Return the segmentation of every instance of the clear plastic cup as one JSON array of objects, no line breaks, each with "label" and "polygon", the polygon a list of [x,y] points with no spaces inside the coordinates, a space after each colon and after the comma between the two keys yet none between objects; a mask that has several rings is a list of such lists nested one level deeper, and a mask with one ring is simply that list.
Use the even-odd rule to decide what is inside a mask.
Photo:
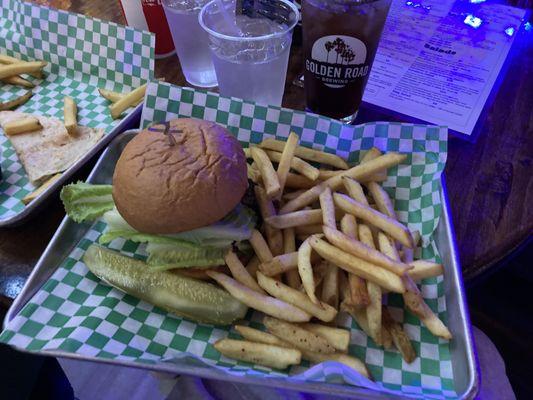
[{"label": "clear plastic cup", "polygon": [[204,6],[199,15],[199,22],[201,26],[208,34],[210,47],[218,81],[220,93],[225,96],[231,96],[253,101],[258,103],[281,106],[285,83],[293,29],[299,18],[299,13],[294,3],[284,0],[270,0],[268,4],[271,10],[282,9],[290,11],[285,21],[274,21],[266,17],[252,18],[243,15],[235,16],[235,2],[224,3],[219,0],[214,0]]},{"label": "clear plastic cup", "polygon": [[189,84],[200,87],[213,87],[217,86],[217,80],[209,48],[208,36],[198,23],[198,15],[203,5],[206,5],[207,0],[162,0],[162,3],[173,40],[174,44],[185,78]]}]

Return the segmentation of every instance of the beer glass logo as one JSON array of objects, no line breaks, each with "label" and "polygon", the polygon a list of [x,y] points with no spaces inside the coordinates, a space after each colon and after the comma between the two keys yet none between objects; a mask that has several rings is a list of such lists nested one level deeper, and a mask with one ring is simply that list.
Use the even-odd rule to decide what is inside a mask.
[{"label": "beer glass logo", "polygon": [[368,74],[369,66],[365,63],[367,56],[367,50],[364,42],[356,38],[342,35],[330,35],[318,39],[313,45],[311,52],[311,59],[306,59],[306,69],[313,74],[328,87],[334,88],[338,88],[342,87],[358,78],[364,77]]}]

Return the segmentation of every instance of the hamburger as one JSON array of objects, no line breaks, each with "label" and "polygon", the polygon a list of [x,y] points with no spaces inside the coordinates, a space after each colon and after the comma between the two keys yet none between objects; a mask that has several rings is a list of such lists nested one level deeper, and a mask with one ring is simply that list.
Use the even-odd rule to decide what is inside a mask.
[{"label": "hamburger", "polygon": [[240,202],[248,186],[246,159],[241,145],[226,129],[215,123],[192,119],[176,119],[164,124],[156,124],[141,132],[128,143],[117,162],[113,178],[113,198],[118,211],[131,226],[140,232],[159,234],[175,234],[211,225],[229,214]]},{"label": "hamburger", "polygon": [[[128,289],[120,278],[126,272],[135,270],[138,278],[147,271],[163,273],[166,281],[175,281],[175,271],[206,269],[224,265],[224,255],[234,246],[245,249],[255,223],[255,213],[240,203],[248,188],[246,157],[240,143],[226,129],[214,123],[195,119],[184,118],[154,124],[139,133],[125,146],[115,166],[112,185],[95,185],[81,183],[65,186],[60,194],[68,215],[77,222],[90,221],[101,217],[107,226],[98,241],[105,246],[117,238],[136,242],[147,255],[145,271],[136,263],[134,267],[124,269],[121,261],[117,261],[117,255],[102,247],[87,252],[84,260],[91,271],[113,285],[140,297],[145,292],[135,285]],[[247,308],[215,286],[195,280],[180,273],[179,280],[190,280],[184,287],[195,287],[194,292],[198,292],[198,282],[207,291],[222,291],[226,296],[216,295],[192,296],[190,289],[180,291],[187,301],[181,299],[172,306],[158,304],[178,314],[192,318],[215,323],[229,323],[231,319],[242,317]],[[234,311],[222,318],[213,318],[213,313],[206,308],[229,308]],[[144,298],[156,304],[158,300],[169,296],[152,295]],[[220,303],[222,297],[227,298],[225,305],[210,304],[205,300],[217,298],[216,303]],[[187,311],[183,311],[183,304],[188,304]],[[143,275],[142,280],[152,280],[153,275],[148,279]]]}]

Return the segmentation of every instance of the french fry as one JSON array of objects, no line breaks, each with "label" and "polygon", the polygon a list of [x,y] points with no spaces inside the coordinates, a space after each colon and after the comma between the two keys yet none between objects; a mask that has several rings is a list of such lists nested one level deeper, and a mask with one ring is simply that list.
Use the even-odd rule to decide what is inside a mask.
[{"label": "french fry", "polygon": [[338,284],[338,275],[339,269],[334,265],[328,263],[328,268],[324,277],[322,288],[321,297],[322,301],[332,306],[337,309],[339,301]]},{"label": "french fry", "polygon": [[241,340],[225,339],[221,339],[214,343],[214,348],[222,354],[228,357],[273,368],[282,369],[288,368],[291,365],[296,365],[301,363],[301,352],[295,349]]},{"label": "french fry", "polygon": [[298,250],[298,271],[305,291],[311,300],[316,304],[320,304],[315,294],[315,284],[311,259],[312,248],[310,244],[309,239],[308,239],[303,242]]},{"label": "french fry", "polygon": [[331,189],[328,187],[319,195],[320,206],[322,211],[323,221],[323,225],[331,228],[336,229],[335,211],[335,207],[333,201]]},{"label": "french fry", "polygon": [[335,352],[335,348],[323,337],[309,331],[303,328],[299,325],[293,324],[277,319],[266,316],[263,319],[263,323],[269,332],[292,345],[298,349],[304,348],[305,350],[323,354],[330,354]]},{"label": "french fry", "polygon": [[27,91],[25,94],[18,97],[12,100],[5,102],[0,102],[0,111],[10,110],[19,106],[25,103],[31,98],[33,94],[32,91]]},{"label": "french fry", "polygon": [[[409,264],[411,264],[414,260],[414,248],[408,248],[404,246],[402,250],[401,259],[404,263]],[[415,247],[418,246],[419,241],[420,243],[421,237],[419,231],[413,231],[412,234],[413,240]]]},{"label": "french fry", "polygon": [[[290,169],[291,169],[311,180],[314,181],[319,178],[319,170],[300,158],[293,156],[293,157],[290,163]],[[276,151],[270,150],[265,150],[272,162],[280,162],[282,158],[282,153]]]},{"label": "french fry", "polygon": [[[369,181],[382,182],[387,179],[387,175],[385,170],[381,170],[369,175],[362,178],[362,182],[371,182]],[[345,170],[329,170],[319,169],[319,173],[318,178],[319,181],[323,181],[335,176],[342,174]]]},{"label": "french fry", "polygon": [[294,211],[302,208],[314,202],[326,187],[330,187],[333,191],[339,189],[342,185],[342,177],[347,176],[357,180],[368,176],[379,170],[389,168],[398,164],[405,160],[406,155],[391,152],[347,170],[341,174],[330,178],[328,180],[324,181],[303,193],[298,197],[288,202],[281,208],[280,213],[282,214]]},{"label": "french fry", "polygon": [[404,294],[404,300],[406,307],[419,317],[422,322],[433,335],[449,340],[452,339],[452,334],[443,322],[433,312],[425,302],[418,288],[410,276],[406,274],[402,279],[406,288],[406,292]]},{"label": "french fry", "polygon": [[8,64],[4,64],[0,65],[0,79],[9,78],[7,77],[17,76],[21,74],[26,74],[42,70],[47,64],[47,62],[41,61],[33,61],[27,62],[19,61],[19,62]]},{"label": "french fry", "polygon": [[340,306],[341,311],[347,312],[355,321],[362,330],[370,337],[372,337],[369,328],[365,309],[360,308],[356,307],[348,301],[344,300]]},{"label": "french fry", "polygon": [[311,246],[321,257],[328,261],[349,272],[359,276],[369,281],[374,282],[382,287],[394,292],[401,293],[405,291],[402,281],[399,277],[391,272],[345,252],[314,236],[308,239]]},{"label": "french fry", "polygon": [[265,294],[265,293],[260,287],[241,262],[235,253],[231,250],[227,252],[224,258],[225,262],[229,269],[234,279],[247,287],[260,293]]},{"label": "french fry", "polygon": [[[264,224],[266,239],[273,255],[278,255],[283,253],[283,239],[282,232],[279,230],[274,228],[268,224]],[[268,197],[265,190],[259,186],[255,186],[254,189],[256,199],[259,206],[260,212],[263,219],[264,220],[269,217],[276,215],[276,211],[272,202]]]},{"label": "french fry", "polygon": [[6,135],[10,136],[15,135],[31,132],[42,129],[42,126],[37,118],[33,117],[25,117],[20,119],[14,120],[4,124],[2,127]]},{"label": "french fry", "polygon": [[345,214],[342,218],[340,222],[341,228],[341,230],[344,234],[352,239],[356,240],[358,239],[357,224],[356,220],[354,216],[350,214]]},{"label": "french fry", "polygon": [[[295,270],[298,274],[297,267],[298,269],[298,253],[296,250],[295,252],[287,253],[276,256],[269,262],[261,263],[259,266],[259,270],[268,276],[275,276],[286,272]],[[315,262],[319,260],[319,257],[315,254],[311,254],[311,261]]]},{"label": "french fry", "polygon": [[391,258],[357,240],[353,239],[339,231],[331,228],[327,226],[323,226],[323,230],[326,237],[331,244],[351,254],[361,258],[371,263],[384,268],[400,276],[407,271],[413,268],[413,267]]},{"label": "french fry", "polygon": [[70,135],[75,135],[77,128],[77,105],[71,97],[67,96],[64,99],[64,121],[65,127]]},{"label": "french fry", "polygon": [[365,280],[354,274],[349,274],[348,277],[351,299],[353,306],[365,309],[370,303],[370,300],[367,288],[367,284]]},{"label": "french fry", "polygon": [[[283,236],[283,249],[285,254],[297,251],[296,250],[295,233],[294,228],[290,228],[282,230]],[[296,289],[300,286],[301,282],[298,271],[295,269],[286,272],[285,276],[287,284],[292,288]],[[297,265],[297,258],[296,263]]]},{"label": "french fry", "polygon": [[358,358],[341,353],[328,354],[324,354],[311,352],[307,350],[302,350],[302,357],[305,359],[314,363],[317,363],[329,361],[335,361],[343,364],[353,369],[358,372],[362,375],[372,380],[372,378],[365,364],[360,360]]},{"label": "french fry", "polygon": [[329,305],[321,302],[314,304],[306,294],[288,286],[259,272],[257,275],[259,285],[269,294],[287,303],[300,308],[309,314],[325,322],[329,322],[333,320],[337,314],[337,310]]},{"label": "french fry", "polygon": [[347,352],[350,341],[350,332],[349,330],[332,327],[314,323],[306,323],[299,325],[309,331],[323,337],[337,350],[343,352]]},{"label": "french fry", "polygon": [[355,180],[348,177],[344,177],[343,180],[343,184],[347,192],[351,198],[367,206],[369,205],[365,195],[362,187],[359,182]]},{"label": "french fry", "polygon": [[[387,347],[390,347],[390,339],[386,340],[384,331],[382,325],[382,291],[380,286],[372,282],[367,282],[367,291],[369,303],[366,308],[366,313],[369,335],[378,345],[385,345],[389,342]],[[373,250],[375,250],[375,246],[372,234],[367,225],[359,225],[359,235],[362,241],[362,243]]]},{"label": "french fry", "polygon": [[30,89],[35,87],[35,85],[31,82],[19,76],[11,76],[3,79],[2,78],[2,82],[5,83],[17,86],[25,87]]},{"label": "french fry", "polygon": [[267,344],[283,347],[292,347],[277,337],[269,333],[258,330],[247,326],[239,325],[235,325],[234,327],[237,332],[245,339],[252,342]]},{"label": "french fry", "polygon": [[404,225],[393,219],[345,195],[336,192],[333,197],[336,206],[337,206],[345,212],[349,213],[369,223],[382,230],[404,245],[411,248],[414,246],[412,237],[408,229]]},{"label": "french fry", "polygon": [[358,230],[359,240],[364,244],[373,249],[375,249],[376,248],[374,242],[374,236],[372,230],[369,226],[364,224],[360,224],[359,226],[358,224]]},{"label": "french fry", "polygon": [[282,152],[279,162],[277,170],[278,179],[280,187],[280,193],[279,198],[284,189],[288,173],[289,172],[296,148],[298,144],[299,138],[294,132],[291,132],[288,137]]},{"label": "french fry", "polygon": [[341,303],[345,300],[349,302],[350,300],[349,285],[348,281],[347,272],[341,269],[339,269],[339,279],[338,277],[339,285],[339,296]]},{"label": "french fry", "polygon": [[304,191],[305,193],[305,189],[302,189],[291,192],[286,192],[282,195],[282,199],[285,201],[288,201],[293,199],[297,197],[303,193]]},{"label": "french fry", "polygon": [[[364,279],[354,274],[348,274],[348,279],[350,294],[350,301],[353,306],[364,308],[368,306],[370,302],[366,283]],[[328,233],[330,237],[337,236],[337,233],[345,236],[347,240],[359,243],[354,239],[358,236],[357,231],[357,227],[355,219],[351,214],[345,214],[341,220],[341,227],[342,233],[335,230],[328,229]],[[328,238],[331,243],[335,245],[332,241]]]},{"label": "french fry", "polygon": [[378,149],[375,147],[373,147],[367,151],[362,158],[361,157],[360,163],[364,163],[371,160],[376,158],[382,155],[382,152]]},{"label": "french fry", "polygon": [[262,263],[270,262],[274,258],[269,247],[261,233],[258,230],[254,229],[251,236],[249,240],[252,247],[255,253],[261,262]]},{"label": "french fry", "polygon": [[234,297],[238,300],[250,307],[269,315],[292,322],[306,322],[310,320],[311,315],[299,308],[278,299],[257,292],[240,283],[224,274],[212,271],[206,273],[216,281]]},{"label": "french fry", "polygon": [[272,227],[278,229],[284,229],[291,228],[304,225],[311,225],[318,224],[322,222],[322,211],[318,209],[313,210],[302,210],[289,213],[281,215],[276,215],[265,218],[265,222]]},{"label": "french fry", "polygon": [[[318,163],[330,165],[340,169],[349,169],[348,165],[345,160],[338,156],[333,154],[327,153],[302,146],[298,146],[295,151],[295,155],[300,158]],[[267,139],[262,141],[260,145],[262,148],[276,151],[281,152],[285,146],[284,142],[272,139]]]},{"label": "french fry", "polygon": [[[368,307],[366,310],[361,308],[356,307],[352,304],[345,300],[341,304],[341,311],[347,312],[356,322],[361,329],[370,337],[375,341],[376,341],[374,337],[375,333],[371,331],[368,320]],[[385,327],[381,325],[381,311],[379,312],[380,320],[380,337],[382,341],[382,345],[387,349],[391,348],[392,344],[392,339],[389,332]],[[349,291],[346,288],[345,290],[347,292]],[[375,342],[379,345],[381,343]],[[348,295],[349,297],[349,293],[345,293]]]},{"label": "french fry", "polygon": [[144,98],[146,90],[146,83],[128,93],[123,95],[122,98],[111,104],[109,107],[112,119],[118,119],[122,113],[127,109],[137,104]]},{"label": "french fry", "polygon": [[331,170],[319,169],[318,179],[322,181],[341,174],[345,170]]},{"label": "french fry", "polygon": [[[17,58],[5,55],[0,55],[0,64],[8,64],[19,63],[23,60],[17,59]],[[38,71],[28,73],[28,75],[32,76],[38,79],[42,79],[43,77],[42,70],[36,70]]]},{"label": "french fry", "polygon": [[47,180],[40,186],[34,191],[26,195],[21,201],[26,205],[30,203],[30,202],[34,200],[61,177],[62,173],[58,173]]},{"label": "french fry", "polygon": [[366,185],[376,204],[379,211],[384,214],[391,218],[396,218],[394,207],[390,198],[386,191],[378,184],[375,182],[368,182]]},{"label": "french fry", "polygon": [[428,278],[433,277],[439,276],[444,274],[444,269],[443,265],[423,260],[417,260],[410,263],[413,268],[408,273],[411,278],[415,281],[417,281]]},{"label": "french fry", "polygon": [[[411,278],[408,274],[403,274],[402,280],[406,290],[403,294],[404,302],[407,308],[421,320],[421,321],[428,329],[434,335],[448,340],[452,338],[451,333],[441,320],[437,317],[425,302],[418,288]],[[384,253],[392,258],[400,259],[396,250],[396,249],[387,236],[380,232],[378,236],[380,250]]]},{"label": "french fry", "polygon": [[262,178],[260,173],[258,169],[253,166],[254,165],[247,164],[247,175],[248,179],[252,180],[254,183],[258,185],[258,184],[262,183]]},{"label": "french fry", "polygon": [[378,345],[384,345],[383,339],[382,324],[382,291],[380,287],[374,283],[368,282],[366,286],[368,298],[368,303],[366,308],[366,312],[370,335],[373,339]]},{"label": "french fry", "polygon": [[258,266],[260,271],[267,276],[275,276],[285,272],[297,269],[298,263],[298,252],[294,251],[294,252],[282,254],[274,257],[271,261],[262,263]]},{"label": "french fry", "polygon": [[289,172],[287,175],[285,186],[286,188],[297,189],[308,189],[313,187],[316,183],[316,182],[311,180],[305,176],[296,174]]},{"label": "french fry", "polygon": [[[124,94],[101,88],[98,89],[100,95],[104,98],[110,101],[111,103],[115,103],[120,100],[124,97]],[[138,99],[138,102],[142,101],[142,97]]]},{"label": "french fry", "polygon": [[270,160],[264,151],[260,148],[256,147],[251,147],[251,153],[255,163],[256,163],[261,175],[263,184],[264,184],[268,199],[276,198],[282,193],[281,188],[278,176]]},{"label": "french fry", "polygon": [[256,279],[256,274],[259,268],[260,263],[261,263],[257,255],[254,255],[248,262],[246,266],[246,269],[251,276],[255,279]]},{"label": "french fry", "polygon": [[414,349],[410,340],[403,328],[399,323],[394,320],[388,311],[384,306],[383,309],[383,323],[385,327],[390,333],[392,340],[394,344],[400,352],[404,360],[409,364],[413,362],[417,357],[415,349]]}]

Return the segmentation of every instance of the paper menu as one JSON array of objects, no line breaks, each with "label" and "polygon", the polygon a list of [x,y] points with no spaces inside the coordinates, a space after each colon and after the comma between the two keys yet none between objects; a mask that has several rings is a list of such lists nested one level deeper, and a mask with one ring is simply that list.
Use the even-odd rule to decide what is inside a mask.
[{"label": "paper menu", "polygon": [[471,135],[499,74],[525,14],[523,10],[499,4],[458,2],[451,0],[424,0],[420,2],[401,0],[395,0],[392,4],[363,100],[369,103],[434,124],[447,125],[450,129],[467,135]]}]

